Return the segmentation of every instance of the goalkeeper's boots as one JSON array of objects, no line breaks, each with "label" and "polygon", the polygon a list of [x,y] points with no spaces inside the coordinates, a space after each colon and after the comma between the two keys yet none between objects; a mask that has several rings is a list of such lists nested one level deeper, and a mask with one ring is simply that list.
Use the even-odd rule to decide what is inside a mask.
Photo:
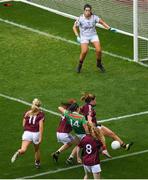
[{"label": "goalkeeper's boots", "polygon": [[79,63],[78,68],[77,66],[76,72],[79,73],[81,72],[82,64]]},{"label": "goalkeeper's boots", "polygon": [[39,161],[35,160],[35,168],[39,169],[40,167],[40,161],[38,160]]},{"label": "goalkeeper's boots", "polygon": [[73,157],[69,157],[66,161],[66,164],[69,165],[73,165],[74,163],[74,158]]},{"label": "goalkeeper's boots", "polygon": [[59,154],[59,152],[55,152],[51,154],[54,161],[57,162],[58,162]]},{"label": "goalkeeper's boots", "polygon": [[18,158],[19,152],[17,152],[19,151],[15,152],[11,159],[11,163],[14,163],[17,158]]},{"label": "goalkeeper's boots", "polygon": [[97,66],[102,73],[105,73],[105,69],[103,65],[101,64],[97,64]]},{"label": "goalkeeper's boots", "polygon": [[127,144],[122,144],[121,147],[122,147],[126,150],[129,151],[127,150],[131,150],[130,149],[133,144],[133,142],[131,142]]},{"label": "goalkeeper's boots", "polygon": [[112,158],[112,157],[107,150],[108,149],[104,149],[103,151],[102,149],[102,154],[108,158]]}]

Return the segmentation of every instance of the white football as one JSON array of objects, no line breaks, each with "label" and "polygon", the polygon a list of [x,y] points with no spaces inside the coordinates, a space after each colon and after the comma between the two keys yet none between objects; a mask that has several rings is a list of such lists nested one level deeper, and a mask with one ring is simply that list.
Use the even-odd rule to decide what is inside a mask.
[{"label": "white football", "polygon": [[111,148],[114,150],[119,149],[121,146],[119,142],[120,141],[113,141],[111,144]]}]

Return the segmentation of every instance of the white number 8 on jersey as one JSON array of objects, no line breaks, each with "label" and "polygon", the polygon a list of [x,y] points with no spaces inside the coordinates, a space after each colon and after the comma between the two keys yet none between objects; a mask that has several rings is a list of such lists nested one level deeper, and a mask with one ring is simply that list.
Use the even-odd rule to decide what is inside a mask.
[{"label": "white number 8 on jersey", "polygon": [[92,152],[92,146],[89,144],[86,145],[86,150],[87,154],[91,154]]}]

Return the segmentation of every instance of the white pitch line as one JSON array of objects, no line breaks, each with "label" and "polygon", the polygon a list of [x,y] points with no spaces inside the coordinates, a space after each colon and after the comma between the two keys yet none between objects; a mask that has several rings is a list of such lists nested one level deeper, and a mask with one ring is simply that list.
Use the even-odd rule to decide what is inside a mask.
[{"label": "white pitch line", "polygon": [[40,176],[52,174],[65,171],[68,170],[77,168],[83,166],[81,165],[74,165],[76,166],[72,166],[67,168],[63,168],[55,170],[45,172],[33,175],[29,176],[28,176],[17,178],[15,179],[28,179],[38,177]]},{"label": "white pitch line", "polygon": [[96,122],[100,123],[105,122],[118,120],[127,118],[137,116],[148,114],[148,111],[143,111],[145,112],[141,112],[127,115],[116,117],[102,120]]},{"label": "white pitch line", "polygon": [[[126,115],[117,117],[101,120],[97,122],[104,122],[113,121],[126,118],[131,117],[143,115],[148,114],[148,111],[144,111],[146,112],[142,112]],[[0,93],[0,97],[1,97],[14,101],[27,105],[31,106],[31,103],[25,101],[20,99],[9,96],[4,94]],[[44,111],[50,113],[54,115],[59,116],[61,117],[62,115],[61,114],[45,108],[40,108]]]},{"label": "white pitch line", "polygon": [[[83,165],[76,165],[71,167],[65,168],[63,168],[55,170],[48,171],[41,173],[36,174],[34,175],[21,177],[16,179],[28,179],[37,177],[47,175],[61,172],[77,168],[81,167]],[[101,164],[102,163],[110,161],[124,158],[129,157],[130,157],[146,153],[148,152],[148,150],[142,150],[144,151],[134,152],[129,154],[117,156],[110,159],[101,160]]]},{"label": "white pitch line", "polygon": [[[68,43],[73,44],[79,46],[80,46],[80,44],[74,41],[66,39],[62,37],[53,35],[39,30],[23,25],[7,20],[0,18],[0,21],[6,23],[20,28],[23,29],[39,34],[45,36],[49,38],[51,38],[62,41]],[[147,67],[148,67],[148,65],[140,62],[138,62],[132,61],[134,60],[127,57],[121,56],[107,51],[103,51],[104,54],[120,59],[125,60],[136,63],[142,66]],[[94,50],[94,48],[93,47],[89,47],[89,48]]]},{"label": "white pitch line", "polygon": [[[39,34],[45,36],[49,38],[51,38],[62,41],[68,43],[80,46],[80,44],[74,41],[65,39],[65,38],[58,36],[53,35],[39,30],[23,25],[7,20],[0,18],[0,21],[6,23],[20,28],[23,29]],[[113,57],[129,61],[133,61],[133,60],[127,57],[125,57],[111,53],[107,51],[103,51],[103,53]],[[89,48],[94,50],[94,48],[91,47]]]},{"label": "white pitch line", "polygon": [[[53,39],[59,40],[76,45],[80,45],[74,41],[68,40],[59,36],[55,36],[45,32],[43,32],[39,30],[31,28],[30,27],[15,23],[11,21],[0,18],[0,21],[5,23],[10,24],[17,27],[28,30],[32,32],[39,33],[37,34],[43,35],[50,38],[55,38]],[[78,166],[73,166],[68,168],[58,169],[59,170],[50,171],[38,174],[32,176],[28,176],[19,178],[16,179],[20,179],[31,178],[36,177],[44,175],[51,174],[55,173],[72,169],[80,167],[82,165],[76,165]],[[102,160],[101,162],[104,162],[119,159],[132,156],[137,155],[148,152],[148,150],[144,150],[146,151],[142,151],[133,153],[126,155],[118,156],[111,159]],[[142,112],[129,115],[122,116],[108,119],[103,120],[100,122],[105,122],[113,120],[121,119],[124,118],[131,117],[139,115],[148,114],[148,111],[144,112]],[[30,105],[32,104],[25,101],[15,98],[5,95],[0,93],[0,96],[14,101],[19,102],[26,105]],[[103,51],[103,53],[114,57],[130,61],[132,61],[132,59],[118,55],[105,51]],[[43,110],[52,114],[59,116],[61,116],[61,114],[55,112],[44,108],[40,108]],[[95,48],[90,48],[93,49]]]},{"label": "white pitch line", "polygon": [[[32,104],[27,102],[23,100],[18,99],[13,97],[8,96],[0,93],[0,96],[7,99],[21,103],[26,105],[31,106]],[[40,109],[46,112],[50,112],[48,113],[58,116],[63,116],[61,114],[47,109],[46,108],[42,108]]]}]

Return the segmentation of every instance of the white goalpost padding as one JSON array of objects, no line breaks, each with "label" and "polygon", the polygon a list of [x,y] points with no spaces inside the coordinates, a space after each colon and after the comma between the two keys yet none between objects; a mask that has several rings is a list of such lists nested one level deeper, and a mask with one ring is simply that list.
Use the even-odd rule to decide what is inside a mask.
[{"label": "white goalpost padding", "polygon": [[[133,59],[135,62],[146,61],[148,60],[148,0],[94,0],[41,0],[14,0],[17,1],[21,1],[29,4],[57,14],[60,15],[73,19],[77,19],[78,16],[83,12],[83,8],[84,4],[88,3],[92,5],[94,13],[102,18],[109,24],[114,28],[117,29],[117,32],[123,34],[134,37],[133,38]],[[101,26],[97,24],[97,26],[101,27]]]}]

